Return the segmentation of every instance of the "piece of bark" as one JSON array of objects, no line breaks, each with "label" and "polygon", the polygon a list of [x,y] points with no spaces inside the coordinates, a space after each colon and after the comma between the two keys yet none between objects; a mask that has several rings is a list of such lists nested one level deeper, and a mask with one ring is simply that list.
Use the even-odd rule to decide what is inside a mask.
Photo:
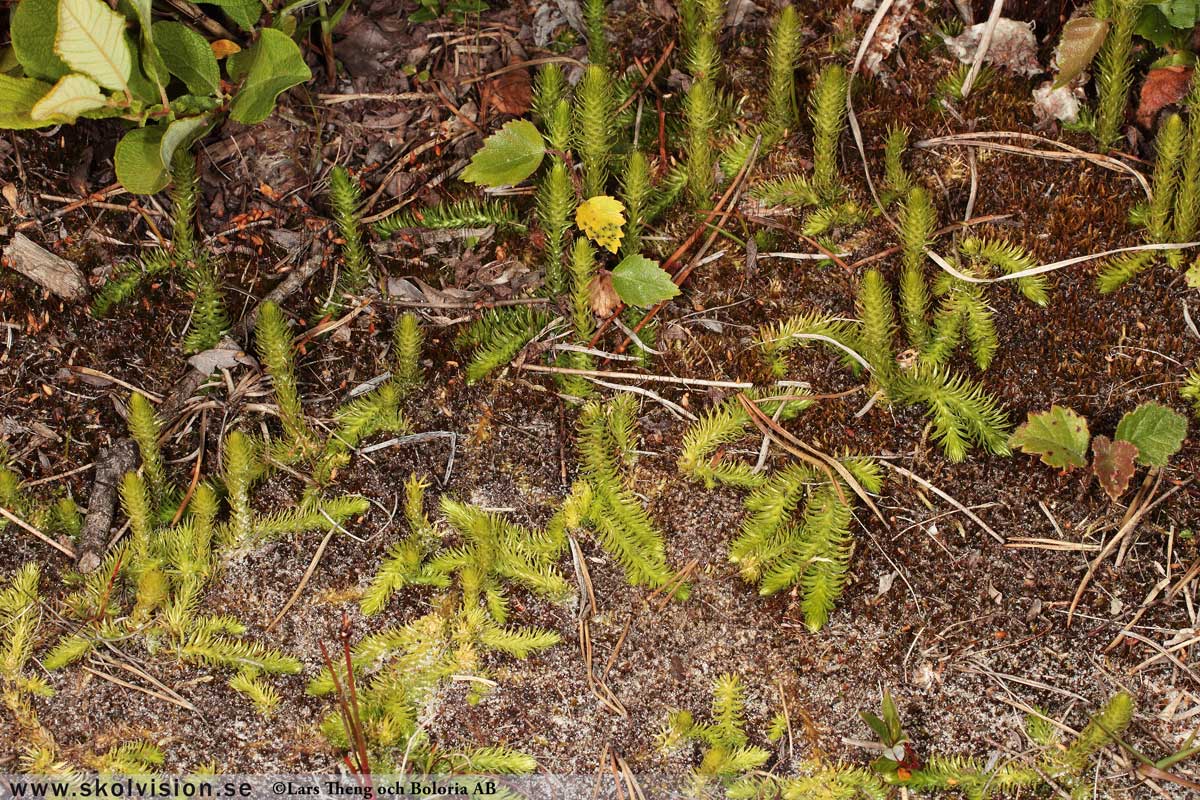
[{"label": "piece of bark", "polygon": [[4,251],[4,256],[13,269],[59,297],[69,301],[74,301],[86,298],[88,291],[86,280],[80,269],[73,263],[55,255],[18,232],[12,238]]},{"label": "piece of bark", "polygon": [[115,511],[118,487],[125,473],[135,468],[138,462],[136,445],[131,439],[123,438],[101,452],[96,462],[95,478],[81,535],[78,557],[78,569],[84,573],[93,571],[100,566],[106,550]]}]

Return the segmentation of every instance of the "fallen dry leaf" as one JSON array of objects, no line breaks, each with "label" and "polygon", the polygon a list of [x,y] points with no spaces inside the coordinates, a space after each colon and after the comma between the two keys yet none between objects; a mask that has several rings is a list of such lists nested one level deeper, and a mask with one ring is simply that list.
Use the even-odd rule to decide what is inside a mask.
[{"label": "fallen dry leaf", "polygon": [[[1038,44],[1030,23],[1001,17],[997,21],[985,60],[989,64],[1006,68],[1018,74],[1029,76],[1035,75],[1043,71],[1037,59]],[[973,62],[987,24],[980,23],[967,28],[958,36],[944,40],[951,53],[963,63]]]},{"label": "fallen dry leaf", "polygon": [[522,116],[530,110],[532,102],[532,90],[529,72],[525,69],[518,69],[498,75],[481,83],[480,88],[481,108],[490,108],[501,114]]},{"label": "fallen dry leaf", "polygon": [[879,26],[864,57],[863,66],[867,73],[873,75],[877,74],[882,63],[894,49],[900,38],[906,21],[913,8],[913,0],[898,0],[893,5],[887,16]]},{"label": "fallen dry leaf", "polygon": [[210,46],[214,56],[218,61],[235,53],[240,52],[241,48],[237,43],[227,39],[218,39],[211,42]]},{"label": "fallen dry leaf", "polygon": [[1039,120],[1043,122],[1053,119],[1064,122],[1073,122],[1077,121],[1081,105],[1080,101],[1085,96],[1081,87],[1067,85],[1055,87],[1052,81],[1047,80],[1033,91],[1034,111]]},{"label": "fallen dry leaf", "polygon": [[1093,459],[1092,468],[1106,494],[1115,502],[1127,489],[1135,470],[1135,460],[1138,454],[1138,448],[1131,443],[1123,440],[1111,441],[1107,436],[1097,435],[1092,441]]},{"label": "fallen dry leaf", "polygon": [[613,286],[611,273],[607,270],[600,270],[590,283],[588,289],[589,303],[593,313],[602,318],[607,318],[616,310],[620,303],[620,299]]},{"label": "fallen dry leaf", "polygon": [[1147,129],[1152,127],[1159,111],[1163,108],[1177,102],[1187,94],[1193,69],[1181,66],[1170,66],[1150,70],[1142,86],[1137,114],[1137,123]]}]

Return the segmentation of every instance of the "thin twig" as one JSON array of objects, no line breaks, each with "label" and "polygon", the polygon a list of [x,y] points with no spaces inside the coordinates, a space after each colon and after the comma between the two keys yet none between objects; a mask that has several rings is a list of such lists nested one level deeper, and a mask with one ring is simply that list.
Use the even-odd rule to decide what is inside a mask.
[{"label": "thin twig", "polygon": [[964,99],[968,96],[973,85],[982,67],[988,51],[1004,5],[1004,0],[993,0],[993,4],[987,20],[971,67],[961,86],[961,94]]},{"label": "thin twig", "polygon": [[999,543],[1005,544],[1005,540],[969,509],[950,495],[923,478],[904,468],[886,461],[879,461],[883,466],[912,480],[928,490],[933,492],[956,508]]},{"label": "thin twig", "polygon": [[0,505],[0,516],[2,516],[31,534],[45,543],[58,550],[72,560],[76,559],[76,553],[74,549],[55,540],[23,520],[6,508]]},{"label": "thin twig", "polygon": [[673,376],[627,372],[619,372],[557,367],[526,363],[517,368],[522,371],[556,374],[575,375],[613,380],[630,380],[721,388],[738,389],[754,389],[754,383],[702,379],[682,378]]},{"label": "thin twig", "polygon": [[[1098,554],[1081,580],[1069,607],[1067,624],[1069,628],[1076,609],[1086,588],[1100,565],[1119,543],[1136,528],[1143,518],[1164,501],[1194,481],[1194,476],[1170,488],[1153,501],[1142,505],[1135,513],[1131,515],[1109,542]],[[1150,497],[1161,482],[1162,476],[1161,471],[1157,477]]]},{"label": "thin twig", "polygon": [[266,628],[269,633],[283,618],[297,600],[313,574],[323,554],[335,531],[332,527],[322,540],[295,590],[275,617]]}]

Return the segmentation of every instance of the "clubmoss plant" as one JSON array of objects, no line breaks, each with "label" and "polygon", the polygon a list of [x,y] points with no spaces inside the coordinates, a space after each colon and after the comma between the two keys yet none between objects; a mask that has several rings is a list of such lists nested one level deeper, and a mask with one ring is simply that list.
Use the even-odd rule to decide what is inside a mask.
[{"label": "clubmoss plant", "polygon": [[817,340],[829,345],[845,361],[848,357],[859,366],[868,365],[873,385],[888,401],[904,405],[924,405],[935,435],[950,461],[961,461],[973,445],[1000,456],[1010,452],[1007,442],[1008,423],[1004,411],[982,388],[965,377],[925,361],[903,368],[897,363],[887,309],[891,301],[885,282],[873,269],[864,275],[859,292],[860,321],[850,322],[820,313],[806,313],[760,329],[759,342],[777,375],[787,370],[781,356],[789,349]]},{"label": "clubmoss plant", "polygon": [[112,313],[114,309],[138,296],[146,283],[169,273],[174,267],[175,263],[168,250],[152,250],[117,266],[110,277],[98,291],[93,299],[91,309],[93,316],[104,317]]},{"label": "clubmoss plant", "polygon": [[[701,482],[710,490],[720,485],[751,489],[760,488],[768,479],[768,474],[744,462],[725,457],[721,453],[723,448],[745,438],[750,433],[751,419],[744,406],[735,400],[727,400],[701,415],[698,421],[689,428],[684,437],[678,467],[685,476]],[[757,402],[765,414],[787,422],[812,405],[812,400],[802,399],[784,402],[760,401],[750,392],[749,397]]]},{"label": "clubmoss plant", "polygon": [[687,172],[687,191],[692,203],[699,207],[707,207],[715,188],[715,173],[716,163],[713,143],[719,116],[719,102],[717,79],[720,68],[720,55],[717,38],[724,16],[724,3],[719,0],[697,0],[697,31],[686,56],[686,65],[693,81],[684,98],[685,138],[685,161]]},{"label": "clubmoss plant", "polygon": [[[750,416],[740,401],[734,397],[702,416],[685,435],[679,466],[682,473],[711,487],[723,484],[752,490],[745,502],[746,512],[741,532],[731,545],[729,558],[745,580],[757,584],[762,596],[797,587],[808,627],[815,631],[823,627],[845,584],[853,542],[849,529],[853,509],[850,498],[855,495],[841,477],[805,464],[793,464],[769,473],[721,454],[753,432]],[[845,456],[838,460],[866,492],[878,493],[882,484],[878,466],[868,458]],[[782,402],[760,402],[762,413],[785,420],[795,417],[812,404],[808,399]]]},{"label": "clubmoss plant", "polygon": [[391,546],[384,561],[361,598],[360,606],[364,614],[370,616],[378,613],[386,607],[395,593],[408,586],[429,586],[444,588],[449,586],[449,576],[429,569],[428,558],[441,542],[440,536],[424,512],[424,497],[429,482],[412,473],[404,486],[404,516],[409,529],[408,535]]},{"label": "clubmoss plant", "polygon": [[[637,426],[635,397],[623,393],[608,403],[590,401],[580,414],[578,446],[582,457],[582,477],[576,483],[566,504],[547,526],[552,539],[564,539],[567,531],[582,529],[591,531],[596,540],[623,568],[630,584],[655,588],[667,585],[675,575],[667,564],[664,537],[631,489],[623,468],[634,464]],[[686,596],[687,590],[681,587],[674,596]]]},{"label": "clubmoss plant", "polygon": [[645,216],[646,225],[652,223],[659,219],[666,210],[674,205],[686,190],[688,179],[688,172],[685,166],[677,164],[670,168],[656,186],[647,209]]},{"label": "clubmoss plant", "polygon": [[371,276],[371,262],[360,230],[360,218],[361,192],[357,182],[343,166],[334,166],[330,173],[329,199],[340,238],[343,264],[330,298],[323,308],[323,315],[335,314],[347,307],[347,302],[360,295],[367,286]]},{"label": "clubmoss plant", "polygon": [[844,68],[836,63],[823,68],[810,93],[809,110],[813,131],[814,165],[812,183],[818,195],[827,202],[841,195],[842,189],[839,179],[838,152],[841,137],[845,127],[847,115],[846,97],[849,79]]},{"label": "clubmoss plant", "polygon": [[407,312],[400,315],[396,323],[393,334],[393,380],[401,387],[407,390],[418,388],[425,381],[421,364],[425,337],[420,324],[420,319],[415,313]]},{"label": "clubmoss plant", "polygon": [[[793,465],[781,470],[746,499],[749,514],[738,537],[731,546],[730,561],[737,565],[743,578],[758,585],[760,593],[765,596],[796,586],[800,589],[806,625],[815,632],[824,626],[846,583],[853,540],[849,530],[853,511],[847,499],[852,491],[839,478],[833,479],[807,466]],[[882,486],[878,468],[870,459],[849,458],[842,462],[864,489],[877,494]],[[795,521],[791,514],[802,505],[804,510]]]},{"label": "clubmoss plant", "polygon": [[104,777],[132,775],[155,775],[159,773],[164,762],[164,755],[158,747],[145,741],[134,741],[124,743],[111,748],[104,753],[86,760],[86,765]]},{"label": "clubmoss plant", "polygon": [[[1193,241],[1200,228],[1200,80],[1193,80],[1186,104],[1188,111],[1186,142],[1174,204],[1173,225],[1173,240],[1179,242]],[[1168,264],[1176,268],[1182,263],[1183,255],[1181,251],[1170,251],[1167,255]]]},{"label": "clubmoss plant", "polygon": [[320,485],[327,485],[350,460],[350,455],[363,441],[379,433],[406,434],[412,431],[411,421],[399,406],[406,391],[404,386],[392,379],[367,394],[357,397],[338,408],[334,415],[337,426],[326,441],[324,451],[315,468],[313,478]]},{"label": "clubmoss plant", "polygon": [[[558,642],[558,634],[534,628],[506,628],[510,613],[506,584],[519,585],[539,595],[561,600],[570,589],[558,572],[553,560],[566,543],[560,539],[513,524],[496,514],[443,498],[440,509],[450,529],[450,537],[440,536],[424,514],[424,494],[427,484],[414,476],[405,485],[405,516],[411,533],[396,545],[362,599],[364,613],[376,613],[384,608],[396,591],[412,584],[453,589],[453,622],[462,632],[471,631],[477,638],[459,645],[500,650],[520,658]],[[437,547],[450,539],[449,546]]]},{"label": "clubmoss plant", "polygon": [[253,667],[267,673],[295,673],[301,668],[296,660],[241,637],[246,628],[233,617],[199,614],[200,593],[213,575],[214,518],[207,515],[218,507],[214,492],[205,484],[198,488],[195,501],[199,512],[168,528],[148,522],[150,511],[140,477],[130,472],[121,486],[122,503],[131,522],[131,539],[106,560],[101,571],[86,577],[83,590],[71,603],[87,622],[83,628],[61,640],[44,660],[48,670],[62,669],[85,655],[104,641],[140,637],[151,652],[165,650],[184,662],[238,669]]},{"label": "clubmoss plant", "polygon": [[890,202],[895,199],[906,197],[914,187],[914,183],[904,166],[903,158],[909,146],[910,131],[907,127],[898,125],[889,125],[884,146],[884,161],[885,167],[884,176],[885,202]]},{"label": "clubmoss plant", "polygon": [[994,798],[1043,794],[1055,789],[1064,796],[1085,800],[1092,797],[1093,782],[1090,773],[1093,759],[1100,750],[1118,740],[1131,721],[1134,704],[1129,693],[1119,692],[1093,716],[1080,734],[1070,743],[1061,742],[1057,728],[1036,713],[1026,716],[1026,734],[1042,751],[1033,756],[999,763],[958,755],[931,754],[923,760],[914,750],[913,742],[904,730],[890,694],[884,696],[882,718],[864,711],[861,715],[879,738],[883,754],[873,762],[872,769],[886,784],[925,794],[934,793],[988,800]]},{"label": "clubmoss plant", "polygon": [[186,277],[188,287],[194,296],[192,315],[183,344],[185,352],[197,353],[216,346],[231,324],[225,309],[225,303],[219,287],[217,274],[211,259],[202,255],[196,259]]},{"label": "clubmoss plant", "polygon": [[[342,658],[329,659],[329,667],[307,686],[310,695],[324,696],[336,693],[338,709],[325,716],[319,728],[334,747],[355,752],[361,770],[381,774],[399,774],[410,771],[416,775],[525,774],[538,767],[533,757],[505,746],[488,746],[460,751],[433,742],[421,720],[436,691],[453,676],[473,675],[478,671],[475,651],[459,638],[464,633],[451,618],[434,611],[406,624],[367,637],[352,648],[345,639],[343,647],[354,672],[347,675]],[[469,777],[463,785],[463,793],[487,794]]]},{"label": "clubmoss plant", "polygon": [[0,584],[0,698],[12,720],[6,726],[15,736],[19,735],[26,740],[30,747],[54,749],[54,738],[40,723],[31,701],[35,697],[47,697],[54,694],[52,687],[42,678],[28,668],[39,637],[42,619],[42,602],[39,589],[40,571],[36,563],[28,562],[10,576],[6,584]]},{"label": "clubmoss plant", "polygon": [[642,233],[647,221],[646,216],[653,189],[651,181],[650,168],[645,155],[639,151],[634,151],[627,157],[621,183],[621,199],[625,206],[626,220],[625,231],[620,247],[622,257],[639,254],[641,250],[642,240]]},{"label": "clubmoss plant", "polygon": [[[283,535],[312,530],[340,529],[347,520],[367,510],[367,501],[360,497],[307,498],[287,509],[259,514],[252,509],[252,487],[266,475],[268,467],[260,459],[261,445],[237,430],[230,432],[223,443],[222,494],[208,482],[198,483],[184,514],[177,514],[178,521],[156,513],[144,474],[126,473],[119,488],[122,508],[129,521],[129,537],[106,557],[100,569],[78,579],[79,589],[67,598],[67,608],[83,625],[59,641],[43,661],[47,669],[63,669],[106,642],[141,640],[148,655],[170,654],[182,662],[232,670],[242,676],[236,682],[258,706],[269,705],[270,692],[261,685],[260,675],[299,672],[300,664],[295,659],[243,637],[247,628],[233,616],[201,613],[200,600],[217,572],[220,551],[246,548]],[[167,495],[179,493],[169,486]]]},{"label": "clubmoss plant", "polygon": [[[575,240],[570,263],[570,317],[575,341],[578,346],[585,346],[595,331],[596,325],[591,306],[591,288],[597,274],[595,247],[585,238],[581,237]],[[564,392],[574,397],[585,398],[593,392],[593,385],[582,376],[566,375],[561,382]],[[563,359],[567,367],[578,369],[594,369],[594,357],[588,353],[568,350]]]},{"label": "clubmoss plant", "polygon": [[[334,713],[325,718],[321,729],[337,747],[352,747],[360,734],[376,770],[394,770],[398,764],[430,774],[484,772],[523,773],[536,766],[529,756],[504,748],[488,747],[460,754],[433,746],[419,722],[422,710],[439,686],[454,676],[486,677],[481,658],[485,651],[495,651],[522,659],[561,641],[557,633],[538,628],[512,626],[508,586],[517,586],[560,601],[570,590],[554,564],[566,541],[516,525],[495,514],[442,497],[441,512],[449,530],[441,534],[426,515],[423,503],[427,482],[412,475],[406,483],[404,513],[410,532],[394,545],[360,601],[365,614],[383,612],[398,591],[419,585],[441,592],[432,599],[433,611],[409,623],[373,634],[345,653],[354,675],[347,674],[344,663],[329,661],[325,670],[309,684],[308,693],[321,696],[337,691],[341,705],[357,703],[353,715]],[[343,687],[356,683],[360,686],[347,697]],[[485,679],[473,684],[479,691],[490,682]]]},{"label": "clubmoss plant", "polygon": [[374,224],[374,232],[382,238],[389,238],[399,232],[416,229],[443,230],[483,228],[494,226],[499,230],[523,232],[526,228],[510,204],[500,200],[490,199],[465,199],[427,207],[417,211],[400,210]]},{"label": "clubmoss plant", "polygon": [[606,36],[606,9],[604,0],[583,0],[583,14],[585,26],[589,63],[594,65],[607,66],[610,61],[610,50]]},{"label": "clubmoss plant", "polygon": [[679,0],[676,10],[680,21],[680,50],[685,54],[692,52],[696,45],[696,41],[700,34],[704,9],[702,5],[702,0]]},{"label": "clubmoss plant", "polygon": [[420,364],[423,336],[416,314],[406,313],[398,319],[393,333],[392,354],[393,368],[391,378],[373,389],[346,402],[334,412],[336,427],[326,440],[321,455],[315,462],[312,477],[318,486],[328,485],[349,462],[352,454],[366,439],[381,433],[404,434],[412,430],[411,422],[400,406],[404,398],[422,384],[422,374]]},{"label": "clubmoss plant", "polygon": [[198,352],[215,346],[230,325],[226,311],[212,254],[200,247],[196,235],[196,219],[198,190],[195,160],[189,151],[182,150],[177,152],[172,163],[171,215],[172,229],[171,249],[156,249],[118,266],[93,300],[92,313],[96,316],[105,316],[118,306],[135,298],[148,281],[175,273],[180,275],[195,298],[188,332],[183,344],[188,353]]},{"label": "clubmoss plant", "polygon": [[475,383],[494,371],[506,365],[550,323],[550,317],[543,312],[527,306],[489,310],[459,336],[455,343],[461,348],[472,348],[473,352],[466,369],[467,383]]},{"label": "clubmoss plant", "polygon": [[919,186],[911,188],[900,215],[900,229],[902,252],[902,268],[899,293],[900,315],[909,344],[920,352],[925,350],[929,343],[930,333],[927,318],[930,301],[925,275],[926,249],[932,238],[937,221],[936,214],[928,194],[924,188]]},{"label": "clubmoss plant", "polygon": [[152,506],[158,510],[167,499],[167,478],[164,462],[159,444],[161,433],[161,423],[149,402],[140,392],[134,392],[130,398],[128,409],[128,424],[131,435],[137,444],[142,462],[142,472],[149,490]]},{"label": "clubmoss plant", "polygon": [[768,78],[764,117],[761,123],[753,125],[737,137],[731,146],[721,154],[721,168],[726,177],[732,177],[740,170],[751,152],[755,139],[761,136],[760,152],[764,152],[778,144],[787,132],[796,128],[798,121],[795,74],[800,51],[801,33],[798,16],[794,6],[788,4],[776,16],[768,45],[767,62]]},{"label": "clubmoss plant", "polygon": [[240,671],[228,680],[228,686],[251,701],[255,708],[263,717],[270,718],[280,704],[282,699],[279,693],[272,685],[262,678],[258,670],[252,667]]},{"label": "clubmoss plant", "polygon": [[1180,392],[1181,397],[1190,402],[1196,415],[1200,417],[1200,365],[1192,369],[1184,379]]},{"label": "clubmoss plant", "polygon": [[539,223],[546,237],[544,254],[545,286],[548,294],[559,295],[565,287],[563,262],[567,249],[567,235],[576,206],[576,198],[568,167],[561,157],[553,156],[553,162],[543,178],[538,190],[536,209]]},{"label": "clubmoss plant", "polygon": [[[934,100],[933,104],[936,109],[940,109],[946,105],[960,102],[964,100],[963,90],[966,84],[966,79],[971,70],[971,64],[957,64],[950,73],[940,80],[936,86],[933,93]],[[995,80],[997,74],[990,66],[984,65],[976,75],[973,85],[973,89],[977,94]]]},{"label": "clubmoss plant", "polygon": [[[936,214],[925,189],[913,187],[900,214],[900,232],[902,252],[902,269],[900,281],[900,315],[908,342],[916,351],[922,364],[938,367],[946,364],[959,344],[966,338],[978,368],[986,370],[999,347],[992,310],[989,306],[984,284],[960,279],[941,270],[933,282],[933,294],[939,298],[939,306],[930,322],[930,292],[926,280],[926,251],[937,223]],[[1006,274],[1015,274],[1036,266],[1036,261],[1019,246],[998,239],[969,237],[959,241],[957,272],[976,278],[988,278],[996,270]],[[1048,303],[1048,286],[1044,276],[1027,276],[1016,279],[1018,290],[1030,301],[1043,306]]]},{"label": "clubmoss plant", "polygon": [[895,370],[894,343],[896,327],[891,290],[878,270],[869,270],[863,275],[856,302],[859,318],[858,333],[859,351],[876,373],[877,382],[888,383]]},{"label": "clubmoss plant", "polygon": [[803,207],[820,205],[822,201],[811,180],[807,175],[789,174],[761,182],[750,190],[750,196],[767,206],[782,206]]},{"label": "clubmoss plant", "polygon": [[170,189],[172,228],[172,236],[171,249],[176,258],[184,262],[196,260],[200,255],[194,222],[197,218],[198,194],[198,179],[195,160],[190,151],[182,150],[175,155],[172,165],[172,183]]},{"label": "clubmoss plant", "polygon": [[535,77],[534,88],[532,98],[532,111],[535,119],[545,131],[550,117],[557,107],[560,101],[569,100],[569,89],[561,66],[557,63],[549,63],[540,67]]},{"label": "clubmoss plant", "polygon": [[[1147,206],[1137,209],[1131,216],[1137,218],[1144,226],[1147,239],[1152,243],[1169,243],[1173,237],[1172,219],[1176,201],[1176,191],[1180,184],[1181,159],[1186,149],[1190,154],[1191,146],[1185,142],[1188,131],[1180,115],[1172,113],[1164,121],[1155,140],[1156,152],[1152,185],[1152,198]],[[1120,254],[1106,261],[1097,276],[1097,288],[1102,293],[1112,292],[1155,263],[1161,256],[1155,251],[1142,250]],[[1196,198],[1184,199],[1184,212],[1188,212]],[[1177,255],[1173,260],[1177,262],[1182,259]],[[1193,223],[1184,221],[1184,227]]]},{"label": "clubmoss plant", "polygon": [[692,797],[708,797],[714,785],[729,785],[746,774],[761,767],[770,757],[770,751],[751,744],[746,729],[744,686],[737,675],[726,673],[715,679],[712,690],[711,722],[697,723],[690,711],[678,710],[670,713],[665,728],[659,735],[659,744],[662,751],[671,752],[685,744],[696,743],[702,745],[704,749],[699,765],[693,769],[689,789]]},{"label": "clubmoss plant", "polygon": [[775,19],[768,47],[768,79],[766,123],[769,129],[779,131],[794,129],[798,121],[796,95],[795,72],[800,53],[801,33],[798,15],[794,6],[787,4]]},{"label": "clubmoss plant", "polygon": [[603,65],[592,64],[585,68],[584,74],[576,90],[575,125],[576,146],[583,175],[583,193],[586,198],[604,194],[610,173],[613,147],[615,138],[614,121],[616,105],[611,74]]},{"label": "clubmoss plant", "polygon": [[1113,147],[1119,139],[1121,126],[1124,122],[1129,92],[1132,84],[1133,58],[1133,39],[1144,0],[1112,0],[1104,10],[1110,22],[1110,28],[1096,59],[1096,88],[1098,96],[1095,125],[1095,138],[1105,147]]},{"label": "clubmoss plant", "polygon": [[761,798],[782,798],[789,800],[884,800],[890,796],[888,788],[879,777],[864,769],[840,762],[828,763],[814,760],[801,763],[795,776],[780,776],[773,773],[757,772],[742,778],[728,788],[726,795],[731,800],[757,800]]},{"label": "clubmoss plant", "polygon": [[278,306],[272,302],[265,302],[260,309],[255,330],[255,339],[259,357],[271,379],[285,438],[277,448],[279,457],[288,461],[305,460],[315,452],[317,438],[304,413],[295,372],[294,341],[287,322]]},{"label": "clubmoss plant", "polygon": [[[858,204],[851,201],[840,201],[815,209],[806,217],[800,231],[806,236],[822,238],[831,233],[835,228],[860,225],[867,221],[868,217],[864,210]],[[828,248],[836,246],[835,241],[828,239],[822,243]]]}]

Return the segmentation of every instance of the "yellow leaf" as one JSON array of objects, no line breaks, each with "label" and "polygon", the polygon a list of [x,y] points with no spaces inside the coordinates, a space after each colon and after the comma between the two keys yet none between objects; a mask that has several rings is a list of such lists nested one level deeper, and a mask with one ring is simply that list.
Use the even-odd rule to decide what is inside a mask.
[{"label": "yellow leaf", "polygon": [[598,195],[590,198],[578,206],[576,213],[576,225],[599,246],[616,253],[623,235],[623,226],[626,220],[624,215],[625,207],[619,200],[607,195]]},{"label": "yellow leaf", "polygon": [[236,43],[227,39],[216,39],[209,44],[215,58],[219,60],[233,54],[241,51],[241,47]]}]

